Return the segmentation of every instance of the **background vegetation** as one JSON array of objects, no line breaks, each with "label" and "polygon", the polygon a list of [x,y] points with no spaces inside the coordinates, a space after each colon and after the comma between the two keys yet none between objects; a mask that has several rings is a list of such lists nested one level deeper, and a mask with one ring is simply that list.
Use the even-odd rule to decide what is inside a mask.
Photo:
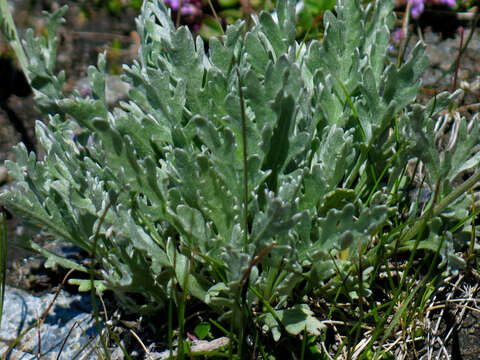
[{"label": "background vegetation", "polygon": [[[39,107],[49,118],[48,124],[37,123],[37,136],[47,154],[38,160],[19,144],[15,163],[8,163],[9,173],[17,180],[17,188],[2,193],[1,200],[8,209],[22,217],[35,228],[77,245],[92,256],[89,264],[76,263],[56,256],[29,239],[29,245],[54,262],[88,275],[71,281],[94,296],[112,289],[125,308],[136,314],[168,314],[167,326],[160,330],[181,358],[192,351],[184,337],[190,327],[200,338],[215,339],[223,332],[229,340],[211,356],[280,358],[285,352],[294,357],[394,358],[386,341],[403,332],[405,342],[424,341],[428,330],[416,321],[424,315],[434,290],[448,275],[476,270],[476,205],[469,193],[478,180],[477,123],[456,115],[453,101],[461,93],[439,94],[425,105],[415,104],[421,75],[428,65],[420,44],[392,64],[389,31],[394,26],[393,3],[382,1],[367,7],[345,0],[332,12],[322,13],[322,42],[295,41],[300,32],[306,40],[312,22],[306,28],[296,27],[295,2],[279,1],[274,17],[267,12],[229,27],[221,38],[209,38],[207,54],[200,38],[194,41],[186,27],[177,29],[179,17],[169,18],[162,3],[146,3],[137,26],[141,41],[138,61],[122,68],[130,87],[129,100],[110,110],[105,98],[106,57],[100,55],[97,66],[88,68],[90,95],[63,92],[64,75],[55,72],[56,28],[65,10],[59,10],[48,18],[46,38],[35,39],[31,31],[22,46],[8,17],[3,17],[2,30],[14,49],[33,89]],[[448,146],[440,147],[434,129],[439,114],[455,119],[457,128]],[[108,357],[107,341],[103,338],[104,356]]]}]

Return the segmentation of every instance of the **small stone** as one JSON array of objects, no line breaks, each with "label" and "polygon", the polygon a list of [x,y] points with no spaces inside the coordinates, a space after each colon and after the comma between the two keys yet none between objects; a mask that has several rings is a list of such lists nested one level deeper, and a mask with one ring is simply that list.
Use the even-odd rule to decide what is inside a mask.
[{"label": "small stone", "polygon": [[111,360],[124,360],[124,354],[122,350],[118,347],[112,352],[110,356]]},{"label": "small stone", "polygon": [[[72,295],[62,290],[54,303],[40,328],[42,358],[65,360],[80,356],[86,360],[94,360],[97,356],[87,355],[92,346],[83,347],[88,343],[95,344],[91,341],[91,337],[96,335],[95,322],[91,315],[90,295]],[[5,291],[4,308],[0,330],[0,339],[6,342],[12,341],[31,324],[41,317],[54,298],[55,294],[47,294],[43,296],[34,296],[24,291],[7,286]],[[24,349],[30,353],[35,353],[38,348],[38,327],[33,327],[25,335],[18,346],[19,349]],[[65,339],[65,344],[60,355],[58,355]]]}]

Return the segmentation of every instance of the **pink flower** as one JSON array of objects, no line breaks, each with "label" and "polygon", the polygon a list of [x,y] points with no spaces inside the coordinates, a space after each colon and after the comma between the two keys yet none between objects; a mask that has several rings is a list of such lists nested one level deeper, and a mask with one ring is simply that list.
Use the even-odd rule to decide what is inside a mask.
[{"label": "pink flower", "polygon": [[454,0],[439,0],[440,5],[441,4],[444,4],[448,6],[452,7],[456,5],[456,1]]},{"label": "pink flower", "polygon": [[180,11],[182,15],[197,15],[201,14],[201,9],[202,3],[198,0],[164,0],[164,4],[170,7],[172,10],[177,11],[181,7]]},{"label": "pink flower", "polygon": [[426,0],[410,0],[411,2],[411,12],[412,16],[414,19],[418,18],[423,11],[424,9]]},{"label": "pink flower", "polygon": [[163,0],[164,4],[173,10],[172,18],[176,19],[178,12],[180,12],[182,25],[188,25],[192,29],[196,31],[200,26],[201,21],[202,17],[202,6],[203,8],[202,0]]},{"label": "pink flower", "polygon": [[456,0],[406,0],[411,2],[411,14],[414,19],[417,19],[425,9],[425,5],[426,3],[430,3],[443,4],[452,7],[456,5]]}]

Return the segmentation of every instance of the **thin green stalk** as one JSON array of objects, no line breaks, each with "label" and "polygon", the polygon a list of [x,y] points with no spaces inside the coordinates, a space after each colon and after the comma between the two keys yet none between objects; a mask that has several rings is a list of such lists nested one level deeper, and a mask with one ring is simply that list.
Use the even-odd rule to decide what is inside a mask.
[{"label": "thin green stalk", "polygon": [[172,279],[171,284],[172,284],[171,291],[171,295],[169,299],[168,314],[168,341],[169,355],[169,359],[172,360],[173,358],[173,301],[172,297],[174,293],[175,289],[174,288],[174,275],[172,275]]},{"label": "thin green stalk", "polygon": [[414,226],[420,223],[418,232],[416,234],[416,239],[413,247],[410,254],[407,264],[400,281],[399,289],[403,288],[404,285],[407,279],[407,275],[409,272],[414,260],[415,254],[418,248],[418,246],[421,240],[421,237],[427,225],[428,220],[430,219],[432,214],[434,210],[434,206],[438,198],[440,180],[438,180],[433,198],[432,207],[426,212],[426,216],[420,218],[418,222]]},{"label": "thin green stalk", "polygon": [[[242,153],[243,157],[243,237],[244,241],[243,250],[246,254],[248,250],[248,179],[247,156],[247,138],[246,119],[242,85],[238,64],[235,69],[237,73],[240,104],[242,125],[242,141],[243,149]],[[238,303],[238,310],[240,313],[240,318],[241,324],[240,329],[240,342],[238,354],[239,358],[241,359],[243,355],[244,331],[245,320],[243,310],[241,309],[246,308],[246,299],[249,280],[247,275],[245,283],[241,283],[242,288],[240,289],[241,303]],[[233,313],[234,316],[233,321],[235,321],[235,316],[236,306]]]},{"label": "thin green stalk", "polygon": [[388,170],[399,154],[402,152],[406,145],[406,143],[404,143],[397,152],[396,151],[393,157],[392,157],[384,168],[382,172],[378,177],[365,203],[364,207],[367,207],[371,200],[371,199],[376,191],[381,180]]},{"label": "thin green stalk", "polygon": [[249,288],[255,296],[256,296],[261,300],[263,305],[266,309],[272,316],[278,324],[279,328],[283,331],[285,331],[284,326],[277,314],[276,312],[270,304],[254,286],[250,286]]},{"label": "thin green stalk", "polygon": [[265,351],[265,346],[262,344],[260,344],[259,347],[262,358],[265,360],[271,359],[267,354]]},{"label": "thin green stalk", "polygon": [[101,228],[106,218],[108,212],[111,207],[116,201],[119,195],[119,193],[112,195],[110,201],[106,205],[104,210],[101,215],[98,222],[97,228],[94,235],[93,247],[92,249],[89,273],[90,273],[90,293],[92,302],[92,306],[95,320],[96,327],[98,332],[103,349],[108,360],[110,360],[110,355],[105,338],[103,334],[100,322],[100,318],[96,296],[95,279],[94,280],[96,253],[98,240],[100,233]]},{"label": "thin green stalk", "polygon": [[108,327],[107,326],[107,330],[110,337],[112,338],[116,345],[118,345],[122,351],[122,352],[124,356],[127,360],[132,360],[132,358],[129,354],[127,350],[120,339],[117,334]]},{"label": "thin green stalk", "polygon": [[397,59],[397,66],[400,66],[403,61],[403,58],[407,48],[409,40],[410,40],[410,33],[408,30],[409,17],[410,13],[411,5],[411,1],[407,1],[407,6],[405,12],[405,16],[402,24],[401,35],[401,43],[399,47],[399,53]]},{"label": "thin green stalk", "polygon": [[[352,111],[354,117],[359,127],[362,138],[362,140],[366,142],[367,140],[365,130],[364,130],[359,118],[358,113],[354,104],[353,103],[351,95],[346,87],[342,81],[338,78],[334,72],[329,69],[329,74],[334,78],[341,88],[343,93],[344,93],[347,104]],[[327,64],[324,65],[327,66]]]},{"label": "thin green stalk", "polygon": [[307,330],[305,325],[304,332],[302,342],[301,352],[300,356],[300,360],[304,360],[305,356],[305,352],[307,344],[308,336]]},{"label": "thin green stalk", "polygon": [[[359,321],[364,321],[365,315],[363,300],[364,300],[363,295],[364,290],[363,287],[363,265],[362,263],[363,247],[359,236],[359,246],[358,269],[358,273],[357,277],[359,282],[359,291],[358,295],[359,303]],[[356,332],[355,333],[355,344],[359,343],[361,327],[358,327]]]},{"label": "thin green stalk", "polygon": [[[476,236],[475,226],[476,228],[475,220],[476,216],[472,216],[471,223],[472,221],[471,228],[471,239],[468,254],[468,259],[470,260],[474,255],[474,248]],[[476,213],[475,201],[473,189],[471,189],[472,205],[472,213]]]},{"label": "thin green stalk", "polygon": [[[387,320],[389,314],[392,314],[395,303],[396,304],[399,302],[401,290],[403,289],[406,279],[406,275],[409,271],[412,265],[415,253],[419,243],[420,243],[422,233],[426,225],[426,220],[422,221],[421,220],[422,228],[421,227],[422,232],[418,233],[416,241],[412,250],[408,261],[402,277],[398,286],[396,290],[394,290],[393,298],[389,306],[385,315],[377,326],[370,341],[370,347],[380,334]],[[400,307],[400,309],[396,310],[394,317],[390,323],[382,339],[382,343],[391,332],[393,328],[398,322],[406,307],[411,301],[418,290],[416,287],[409,295],[405,300]],[[375,353],[374,359],[377,358]],[[424,281],[425,279],[421,280]]]},{"label": "thin green stalk", "polygon": [[400,240],[400,244],[405,243],[415,237],[422,228],[423,227],[423,223],[431,217],[434,217],[439,215],[453,202],[459,197],[463,194],[471,189],[480,179],[480,170],[477,170],[471,177],[455,189],[449,194],[439,203],[432,208],[432,211],[427,211],[406,233]]},{"label": "thin green stalk", "polygon": [[[232,318],[230,322],[230,331],[228,332],[229,336],[229,341],[231,345],[229,349],[229,359],[232,360],[233,358],[233,346],[234,326],[234,320],[236,317],[236,308],[235,306],[232,310]],[[240,338],[238,342],[238,345],[241,350],[242,344],[242,338]]]},{"label": "thin green stalk", "polygon": [[366,158],[365,153],[361,152],[353,168],[350,173],[347,177],[344,183],[344,187],[349,188],[351,187],[357,178],[360,169]]},{"label": "thin green stalk", "polygon": [[[226,329],[221,324],[214,320],[210,318],[209,317],[209,322],[211,323],[221,331],[227,336],[231,339],[233,339],[238,345],[239,341],[233,334],[231,337],[231,332],[230,332]],[[230,344],[232,344],[231,342]]]},{"label": "thin green stalk", "polygon": [[183,291],[180,304],[179,305],[179,312],[178,319],[179,325],[178,342],[177,359],[183,360],[185,356],[184,349],[184,344],[185,322],[185,314],[186,306],[188,291],[189,281],[188,283],[189,278],[191,262],[191,258],[188,256],[185,267],[183,283]]},{"label": "thin green stalk", "polygon": [[[328,64],[324,63],[325,67],[327,67],[329,71],[329,73],[335,80],[341,88],[346,100],[348,106],[352,111],[353,116],[357,123],[363,141],[367,142],[366,134],[359,117],[357,109],[353,103],[351,95],[348,90],[344,84],[328,66]],[[355,179],[360,168],[364,160],[369,158],[368,150],[362,149],[362,151],[353,170],[349,176],[346,181],[346,186],[348,187],[352,184]],[[372,164],[370,164],[370,170],[375,181],[376,175]],[[336,95],[340,98],[338,94]]]},{"label": "thin green stalk", "polygon": [[247,252],[248,240],[248,179],[247,156],[247,136],[245,108],[240,72],[237,65],[236,67],[236,72],[238,80],[239,95],[240,101],[242,124],[243,161],[243,206],[244,238],[244,251]]},{"label": "thin green stalk", "polygon": [[26,71],[28,67],[28,61],[17,32],[8,4],[6,0],[0,0],[0,30],[7,39],[7,40],[14,51],[29,84],[32,83],[28,71]]},{"label": "thin green stalk", "polygon": [[178,28],[180,25],[181,16],[181,12],[183,4],[183,0],[180,0],[179,5],[177,12],[176,21],[176,27]]},{"label": "thin green stalk", "polygon": [[[238,311],[240,316],[240,322],[239,333],[240,331],[239,338],[239,345],[238,352],[237,354],[239,359],[243,359],[244,357],[244,346],[246,338],[245,335],[245,325],[246,327],[244,314],[242,310],[242,308],[239,303],[237,307],[236,306],[236,311]],[[243,306],[243,302],[242,300],[242,304]]]},{"label": "thin green stalk", "polygon": [[3,311],[4,298],[5,294],[6,276],[7,249],[7,231],[6,216],[4,212],[0,210],[0,266],[1,270],[0,297],[0,326],[1,326]]},{"label": "thin green stalk", "polygon": [[[386,339],[391,333],[400,320],[400,318],[403,314],[408,308],[409,304],[411,303],[413,299],[416,295],[419,289],[424,287],[426,283],[426,278],[421,280],[418,286],[413,289],[402,303],[398,309],[396,310],[392,320],[386,330],[383,338],[382,339],[381,344],[383,344]],[[377,355],[375,354],[373,359],[377,359]]]},{"label": "thin green stalk", "polygon": [[[176,300],[176,293],[175,289],[176,285],[176,272],[177,256],[177,252],[174,247],[173,260],[173,266],[171,278],[171,292],[169,300],[169,325],[168,323],[169,329],[169,359],[172,360],[173,358],[173,301]],[[179,302],[175,301],[177,304]]]},{"label": "thin green stalk", "polygon": [[458,223],[450,229],[449,228],[449,232],[453,233],[457,231],[459,229],[464,226],[466,222],[470,220],[475,218],[479,213],[480,215],[480,208],[475,208],[475,211],[472,211],[468,216],[464,218]]},{"label": "thin green stalk", "polygon": [[318,15],[317,17],[313,19],[313,20],[310,24],[300,44],[296,53],[296,58],[298,59],[301,50],[305,44],[309,34],[314,24],[318,22]]},{"label": "thin green stalk", "polygon": [[[392,331],[396,323],[398,323],[399,318],[403,312],[407,309],[407,307],[411,302],[414,296],[420,289],[425,288],[428,281],[431,277],[433,273],[433,271],[437,269],[435,265],[437,261],[439,254],[443,244],[444,237],[438,247],[437,251],[435,252],[433,260],[430,263],[429,268],[427,274],[419,283],[414,289],[408,292],[409,294],[400,307],[396,312],[392,321],[388,327],[386,332],[381,341],[382,345],[386,339]],[[382,318],[386,319],[388,315],[392,312],[394,303],[397,303],[401,287],[399,286],[398,290],[394,297],[395,301],[392,302],[392,305],[386,315]],[[376,331],[381,328],[378,326],[370,341],[369,348],[371,348],[376,340],[379,334],[380,333]],[[405,276],[409,269],[408,266],[404,273]],[[373,359],[377,359],[379,357],[375,354]],[[386,320],[383,320],[381,324],[382,327]],[[418,271],[421,269],[419,267]],[[414,283],[414,280],[411,281]]]},{"label": "thin green stalk", "polygon": [[[421,322],[423,322],[423,317],[425,309],[426,304],[427,306],[427,301],[428,301],[435,291],[437,287],[436,286],[438,280],[441,276],[441,274],[437,274],[426,287],[426,288],[422,296],[419,306],[419,312],[418,312],[420,319]],[[432,261],[429,263],[434,264],[435,262],[436,261]]]},{"label": "thin green stalk", "polygon": [[[367,349],[371,348],[378,337],[379,337],[387,318],[393,311],[394,305],[398,303],[400,298],[400,294],[405,284],[407,274],[408,274],[413,263],[414,256],[417,248],[420,241],[423,230],[426,225],[426,221],[422,221],[423,229],[418,235],[402,277],[396,290],[394,290],[393,298],[386,313],[382,318],[375,330]],[[443,244],[444,238],[442,240],[438,247],[433,259],[430,263],[427,275],[420,281],[419,285],[412,290],[411,291],[409,286],[407,293],[409,294],[395,314],[383,336],[381,343],[383,343],[392,331],[394,327],[398,322],[401,316],[413,299],[414,295],[418,292],[419,289],[424,288],[426,283],[433,273],[438,256]],[[413,278],[416,279],[422,267],[419,267],[416,272]],[[378,358],[377,354],[375,354],[374,359]],[[414,279],[410,282],[414,285]]]},{"label": "thin green stalk", "polygon": [[220,30],[223,36],[225,34],[222,26],[218,16],[215,10],[211,1],[212,0],[208,0],[208,3],[213,14],[219,26]]}]

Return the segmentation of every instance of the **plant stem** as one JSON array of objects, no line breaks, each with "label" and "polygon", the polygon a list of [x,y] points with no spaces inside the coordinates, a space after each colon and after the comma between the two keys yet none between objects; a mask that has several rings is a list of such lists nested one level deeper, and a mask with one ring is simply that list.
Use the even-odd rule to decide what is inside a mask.
[{"label": "plant stem", "polygon": [[431,212],[428,212],[419,219],[407,232],[400,240],[400,245],[410,240],[415,237],[422,227],[423,221],[426,217],[433,217],[437,216],[454,201],[464,193],[474,186],[480,179],[480,170],[477,170],[471,177],[455,189],[443,199],[440,203],[435,206]]},{"label": "plant stem", "polygon": [[243,206],[244,234],[244,251],[247,252],[248,238],[248,179],[247,156],[247,136],[245,108],[241,79],[239,70],[237,65],[236,70],[238,80],[239,94],[241,110],[242,124],[242,131],[243,153],[243,197],[244,202]]},{"label": "plant stem", "polygon": [[29,74],[27,70],[28,66],[28,61],[21,43],[19,39],[17,31],[8,5],[6,0],[0,0],[0,30],[4,35],[7,39],[15,53],[24,73],[27,80],[30,85],[31,81]]},{"label": "plant stem", "polygon": [[0,211],[0,266],[1,270],[0,289],[0,327],[1,325],[3,310],[4,300],[6,280],[7,244],[7,233],[6,216],[4,211]]}]

